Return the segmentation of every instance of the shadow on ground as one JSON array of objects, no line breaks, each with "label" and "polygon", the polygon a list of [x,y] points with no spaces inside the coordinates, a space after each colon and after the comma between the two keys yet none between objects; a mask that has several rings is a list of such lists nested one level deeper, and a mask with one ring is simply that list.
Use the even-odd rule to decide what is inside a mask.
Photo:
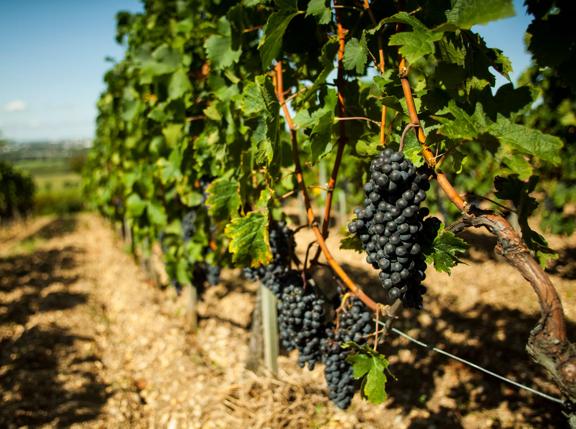
[{"label": "shadow on ground", "polygon": [[[402,407],[406,415],[415,409],[428,410],[432,415],[421,421],[415,420],[410,427],[415,428],[444,427],[459,428],[463,417],[471,413],[498,409],[504,402],[515,415],[524,416],[526,420],[540,427],[568,428],[560,405],[515,387],[439,354],[407,341],[391,332],[389,342],[384,351],[386,356],[399,356],[400,350],[410,350],[409,357],[393,363],[390,368],[396,380],[390,377],[387,387],[392,407]],[[548,379],[543,369],[531,361],[525,349],[530,332],[538,323],[538,316],[527,314],[521,311],[479,303],[465,312],[454,311],[450,309],[449,297],[438,297],[429,291],[425,297],[425,310],[405,310],[393,326],[432,346],[440,348],[511,379],[557,397],[559,392]],[[380,283],[375,273],[368,275],[365,271],[346,265],[345,269],[358,284],[376,299],[375,286]],[[442,377],[448,372],[452,373],[451,387],[442,386]],[[437,402],[433,406],[429,400],[435,395],[441,395],[449,407]],[[420,314],[427,314],[429,321],[425,327],[419,320]],[[576,324],[567,320],[567,332],[575,332]],[[507,426],[502,422],[494,421],[493,427]]]},{"label": "shadow on ground", "polygon": [[39,239],[44,240],[48,240],[66,235],[73,232],[76,228],[77,224],[76,218],[71,216],[62,216],[51,221],[23,239],[23,241],[35,240]]},{"label": "shadow on ground", "polygon": [[566,279],[572,280],[576,279],[576,247],[567,247],[559,250],[559,255],[558,259],[554,261],[548,271],[554,275],[558,275]]},{"label": "shadow on ground", "polygon": [[[106,385],[97,379],[94,365],[100,358],[90,350],[95,349],[93,338],[75,334],[54,320],[58,319],[41,317],[50,312],[72,309],[87,302],[87,295],[72,291],[68,289],[79,277],[71,272],[76,266],[81,250],[71,246],[59,249],[43,250],[0,259],[0,395],[2,399],[0,410],[0,427],[37,426],[47,424],[64,427],[94,419],[98,416],[107,398]],[[75,227],[74,219],[58,219],[40,229],[33,236],[43,238],[55,238],[73,231]],[[30,327],[30,321],[34,316],[34,324]]]}]

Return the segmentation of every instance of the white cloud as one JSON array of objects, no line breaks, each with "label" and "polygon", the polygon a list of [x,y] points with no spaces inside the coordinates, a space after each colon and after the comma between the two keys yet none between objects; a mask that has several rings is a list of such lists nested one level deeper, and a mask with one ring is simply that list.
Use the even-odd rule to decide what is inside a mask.
[{"label": "white cloud", "polygon": [[26,110],[27,106],[27,105],[24,101],[20,100],[16,99],[18,100],[13,100],[8,102],[3,106],[3,110],[6,112],[18,112]]}]

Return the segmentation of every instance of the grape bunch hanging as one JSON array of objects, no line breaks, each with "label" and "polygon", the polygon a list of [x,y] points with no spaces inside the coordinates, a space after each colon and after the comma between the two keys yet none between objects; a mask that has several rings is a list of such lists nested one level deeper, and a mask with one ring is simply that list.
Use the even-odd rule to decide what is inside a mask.
[{"label": "grape bunch hanging", "polygon": [[317,362],[321,361],[322,355],[322,341],[326,330],[325,311],[325,302],[322,296],[316,293],[313,284],[308,282],[305,285],[299,271],[292,270],[278,278],[282,292],[278,297],[278,320],[280,336],[283,347],[289,350],[298,349],[299,353],[298,362],[300,367],[307,365],[311,371]]},{"label": "grape bunch hanging", "polygon": [[284,222],[274,222],[270,224],[269,233],[269,240],[272,256],[272,261],[268,264],[255,268],[249,267],[244,269],[244,276],[250,280],[259,280],[277,296],[281,295],[281,284],[278,279],[288,272],[291,258],[294,253],[295,246],[294,233]]},{"label": "grape bunch hanging", "polygon": [[421,284],[425,277],[426,263],[421,247],[424,217],[428,214],[428,209],[419,207],[426,197],[426,192],[430,187],[427,175],[418,171],[410,160],[406,159],[403,153],[387,148],[381,152],[379,156],[371,162],[368,182],[364,186],[365,195],[364,208],[355,210],[356,219],[349,224],[348,228],[351,233],[355,233],[361,241],[364,249],[367,253],[367,262],[380,271],[379,276],[382,285],[386,291],[390,303],[401,297],[404,306],[422,308],[422,295],[426,290]]},{"label": "grape bunch hanging", "polygon": [[356,297],[350,297],[347,301],[348,308],[344,307],[344,311],[340,314],[337,329],[328,329],[326,338],[323,345],[324,361],[325,366],[324,371],[330,400],[338,407],[344,409],[348,408],[356,391],[357,384],[353,377],[352,365],[346,359],[351,354],[350,350],[342,348],[343,343],[353,341],[359,345],[367,344],[368,336],[374,329],[373,316],[370,310]]}]

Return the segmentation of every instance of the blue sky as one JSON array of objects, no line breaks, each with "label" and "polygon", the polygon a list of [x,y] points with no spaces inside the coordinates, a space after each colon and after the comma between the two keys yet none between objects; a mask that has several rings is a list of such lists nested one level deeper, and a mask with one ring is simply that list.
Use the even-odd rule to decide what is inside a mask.
[{"label": "blue sky", "polygon": [[[17,141],[70,139],[89,138],[93,137],[96,112],[96,100],[104,87],[102,79],[104,73],[111,65],[104,60],[108,56],[120,59],[124,50],[115,43],[115,15],[119,10],[142,11],[139,0],[0,0],[0,131],[3,137]],[[484,37],[489,46],[501,48],[511,60],[514,68],[513,81],[529,63],[529,57],[525,52],[523,36],[530,19],[525,13],[521,0],[514,0],[517,16],[476,28]],[[499,79],[501,85],[505,79]]]}]

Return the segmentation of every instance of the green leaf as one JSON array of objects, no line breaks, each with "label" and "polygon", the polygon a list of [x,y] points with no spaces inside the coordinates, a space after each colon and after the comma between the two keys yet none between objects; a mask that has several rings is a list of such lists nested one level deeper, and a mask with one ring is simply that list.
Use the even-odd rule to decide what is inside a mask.
[{"label": "green leaf", "polygon": [[232,259],[235,264],[242,266],[249,266],[256,267],[260,265],[269,263],[272,257],[269,247],[268,238],[268,212],[254,211],[243,217],[238,217],[234,219],[226,226],[225,231],[226,236],[230,239],[229,249],[232,254]]},{"label": "green leaf", "polygon": [[168,98],[171,100],[179,99],[192,89],[192,86],[185,69],[180,68],[171,76],[168,89]]},{"label": "green leaf", "polygon": [[429,245],[423,244],[423,251],[426,256],[426,260],[427,264],[433,264],[435,269],[440,272],[445,272],[450,274],[452,267],[461,262],[458,256],[466,251],[468,244],[463,240],[450,231],[446,231],[443,224],[439,223],[437,219],[430,218],[425,221],[424,226],[426,230],[425,236],[430,237],[434,237],[433,242]]},{"label": "green leaf", "polygon": [[321,157],[327,153],[327,149],[332,141],[332,128],[334,124],[334,112],[337,100],[337,94],[335,90],[329,89],[324,99],[322,107],[314,111],[311,116],[308,111],[299,111],[295,117],[297,126],[304,129],[310,129],[310,149],[312,162],[316,162]]},{"label": "green leaf", "polygon": [[373,355],[372,360],[372,364],[363,387],[363,393],[369,401],[374,404],[378,404],[382,403],[387,399],[386,386],[387,378],[385,374],[385,370],[388,365],[387,360],[382,356],[377,357]]},{"label": "green leaf", "polygon": [[311,15],[317,17],[319,24],[328,24],[331,20],[331,13],[330,8],[326,6],[326,0],[310,0],[308,4],[306,13],[306,17]]},{"label": "green leaf", "polygon": [[487,120],[481,104],[477,102],[475,112],[471,115],[456,105],[455,101],[451,100],[447,107],[437,112],[438,115],[450,114],[454,118],[449,118],[438,116],[433,117],[442,125],[438,129],[438,133],[452,139],[457,139],[473,140],[480,134],[484,133],[488,128]]},{"label": "green leaf", "polygon": [[403,151],[405,155],[416,167],[420,167],[426,163],[422,155],[422,151],[421,146],[415,134],[416,133],[409,132],[406,136],[404,142],[404,149]]},{"label": "green leaf", "polygon": [[373,364],[371,356],[366,354],[356,353],[346,358],[346,360],[352,365],[353,373],[353,378],[357,380],[363,377],[370,372]]},{"label": "green leaf", "polygon": [[188,274],[188,264],[186,259],[182,258],[180,258],[177,263],[176,266],[176,277],[179,283],[183,285],[191,284],[191,280]]},{"label": "green leaf", "polygon": [[363,378],[362,383],[362,391],[363,395],[370,402],[374,404],[379,404],[383,402],[387,399],[386,386],[387,378],[385,372],[389,365],[388,360],[382,355],[374,351],[367,347],[356,348],[355,352],[347,357],[346,361],[352,365],[353,377],[357,380]]},{"label": "green leaf", "polygon": [[270,15],[265,27],[263,36],[260,40],[259,47],[262,64],[262,66],[265,70],[279,54],[282,46],[282,42],[285,31],[293,18],[303,12],[281,10]]},{"label": "green leaf", "polygon": [[359,253],[363,253],[363,249],[361,240],[355,235],[350,233],[349,232],[340,242],[340,249],[353,250]]},{"label": "green leaf", "polygon": [[157,76],[175,72],[181,65],[182,59],[180,53],[175,49],[165,44],[163,44],[156,49],[147,59],[142,62],[142,72],[144,75]]},{"label": "green leaf", "polygon": [[148,217],[152,225],[162,226],[166,224],[167,218],[165,210],[163,206],[156,202],[150,202],[147,206],[147,211]]},{"label": "green leaf", "polygon": [[409,31],[397,33],[391,36],[389,42],[389,46],[400,46],[399,51],[404,58],[410,63],[414,63],[419,59],[429,54],[433,54],[435,50],[434,42],[440,40],[442,37],[442,33],[436,33],[429,31],[415,30],[410,32]]},{"label": "green leaf", "polygon": [[381,144],[379,140],[379,137],[375,135],[370,135],[370,139],[362,138],[356,141],[355,150],[359,155],[364,156],[372,157],[380,153],[381,148]]},{"label": "green leaf", "polygon": [[141,215],[146,207],[146,202],[142,200],[138,194],[131,194],[126,201],[127,208],[127,212],[130,217],[135,218]]},{"label": "green leaf", "polygon": [[215,34],[206,39],[204,46],[208,60],[209,60],[216,70],[221,70],[226,68],[237,62],[239,60],[241,53],[241,49],[233,50],[232,43],[230,24],[225,17],[221,17],[218,23],[218,28],[219,34]]},{"label": "green leaf", "polygon": [[434,42],[441,40],[443,36],[443,31],[433,31],[429,29],[415,17],[405,12],[400,12],[392,16],[381,21],[378,27],[372,30],[373,32],[383,24],[397,22],[406,24],[412,26],[412,31],[406,31],[394,34],[389,38],[389,46],[400,46],[399,50],[402,55],[407,59],[410,64],[424,56],[435,52]]},{"label": "green leaf", "polygon": [[335,63],[334,61],[338,51],[339,45],[337,38],[332,37],[322,46],[320,61],[323,67],[311,86],[308,87],[300,96],[295,99],[293,104],[294,108],[298,109],[311,97],[317,94],[318,89],[325,84],[327,79],[334,68]]},{"label": "green leaf", "polygon": [[226,220],[237,216],[241,203],[239,187],[239,183],[232,176],[233,172],[232,170],[219,178],[214,180],[206,189],[207,196],[206,203],[210,215],[217,221]]},{"label": "green leaf", "polygon": [[481,24],[485,24],[491,21],[514,16],[514,8],[511,0],[452,0],[452,9],[446,12],[447,21],[463,29],[469,29],[474,25]]},{"label": "green leaf", "polygon": [[368,53],[369,53],[367,44],[364,33],[359,41],[357,38],[352,38],[345,44],[345,51],[343,59],[344,67],[347,70],[355,70],[357,74],[363,74],[368,58]]},{"label": "green leaf", "polygon": [[563,146],[563,142],[557,137],[545,134],[538,130],[529,128],[523,125],[513,123],[502,115],[498,115],[497,121],[489,127],[489,132],[501,141],[502,145],[507,145],[523,153],[534,156],[536,158],[549,162],[554,165],[558,165],[561,161],[560,152]]},{"label": "green leaf", "polygon": [[521,180],[525,180],[529,179],[533,172],[533,168],[529,161],[527,160],[525,155],[510,153],[512,151],[507,151],[505,147],[501,147],[497,154],[497,158],[510,169],[513,173],[518,175]]},{"label": "green leaf", "polygon": [[162,133],[165,137],[166,141],[170,147],[175,147],[178,143],[182,134],[182,128],[183,128],[181,124],[172,123],[167,125],[162,129]]},{"label": "green leaf", "polygon": [[121,115],[122,119],[127,122],[131,122],[138,114],[143,104],[137,99],[125,99],[122,104],[123,109]]},{"label": "green leaf", "polygon": [[241,102],[242,112],[247,118],[252,117],[258,116],[262,112],[266,110],[266,103],[263,97],[259,86],[254,82],[248,82],[244,87],[242,93]]}]

